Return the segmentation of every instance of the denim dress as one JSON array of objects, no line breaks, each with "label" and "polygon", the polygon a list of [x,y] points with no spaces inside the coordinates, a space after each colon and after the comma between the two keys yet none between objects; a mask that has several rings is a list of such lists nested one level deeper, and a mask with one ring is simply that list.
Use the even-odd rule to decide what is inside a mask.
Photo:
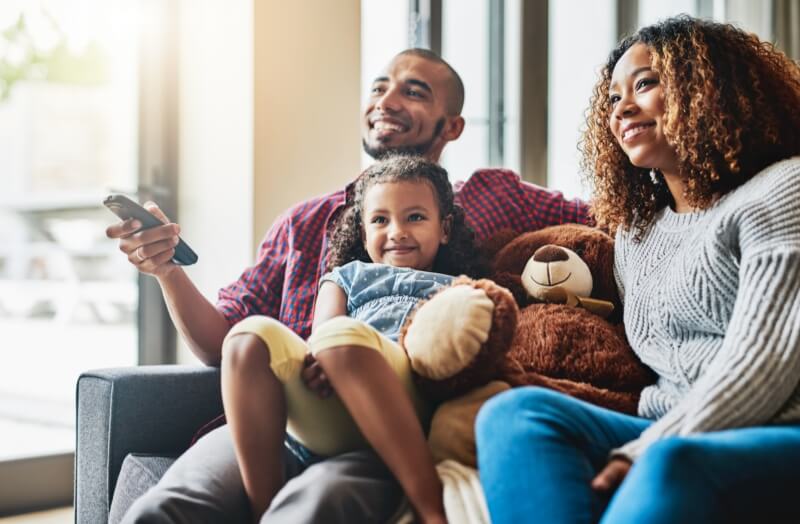
[{"label": "denim dress", "polygon": [[347,316],[360,320],[368,324],[388,338],[396,342],[406,318],[416,304],[452,282],[454,277],[442,274],[381,264],[354,261],[336,268],[322,277],[319,283],[330,281],[338,285],[344,292],[347,297]]}]

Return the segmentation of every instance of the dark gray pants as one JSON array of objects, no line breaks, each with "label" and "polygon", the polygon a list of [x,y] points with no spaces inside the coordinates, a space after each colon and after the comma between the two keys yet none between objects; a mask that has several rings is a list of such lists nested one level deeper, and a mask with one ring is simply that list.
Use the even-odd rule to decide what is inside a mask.
[{"label": "dark gray pants", "polygon": [[[286,450],[285,457],[287,484],[276,496],[268,510],[261,519],[261,523],[310,523],[315,522],[348,523],[365,522],[382,524],[391,518],[400,505],[403,491],[378,456],[370,450],[347,453],[323,461],[305,469],[292,453]],[[252,522],[249,506],[236,460],[229,428],[222,426],[209,433],[177,459],[158,483],[132,505],[122,520],[123,524],[139,523],[187,524]]]}]

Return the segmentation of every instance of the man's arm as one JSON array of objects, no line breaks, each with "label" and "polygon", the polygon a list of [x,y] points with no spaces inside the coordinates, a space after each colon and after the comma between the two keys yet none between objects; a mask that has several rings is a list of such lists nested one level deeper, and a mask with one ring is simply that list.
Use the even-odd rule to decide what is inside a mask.
[{"label": "man's arm", "polygon": [[204,297],[182,269],[178,268],[163,277],[157,277],[171,317],[177,329],[192,351],[205,365],[218,366],[221,360],[221,348],[223,340],[230,328],[227,320],[221,312]]},{"label": "man's arm", "polygon": [[230,327],[224,316],[204,297],[182,269],[171,262],[180,229],[177,224],[172,223],[154,203],[147,202],[144,207],[163,221],[166,225],[136,232],[141,225],[131,220],[123,221],[108,227],[106,233],[109,238],[118,238],[120,250],[127,255],[129,261],[141,272],[156,277],[160,285],[171,317],[180,334],[184,338],[195,355],[207,365],[218,365],[221,358],[221,344]]}]

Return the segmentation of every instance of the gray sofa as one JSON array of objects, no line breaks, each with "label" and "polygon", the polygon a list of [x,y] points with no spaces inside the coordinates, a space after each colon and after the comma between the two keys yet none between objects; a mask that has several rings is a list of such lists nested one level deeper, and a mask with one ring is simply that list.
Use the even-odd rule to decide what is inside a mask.
[{"label": "gray sofa", "polygon": [[196,431],[222,412],[219,369],[195,366],[163,365],[105,369],[82,373],[77,382],[77,404],[74,500],[75,520],[79,523],[95,523],[116,522],[132,501],[153,485],[178,455],[187,449]]}]

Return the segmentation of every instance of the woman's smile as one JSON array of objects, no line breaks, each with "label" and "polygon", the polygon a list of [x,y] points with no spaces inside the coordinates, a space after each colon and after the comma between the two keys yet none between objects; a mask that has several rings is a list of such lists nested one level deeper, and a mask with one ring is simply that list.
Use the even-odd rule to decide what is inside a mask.
[{"label": "woman's smile", "polygon": [[621,139],[625,143],[631,143],[644,133],[652,129],[654,130],[656,123],[654,122],[646,122],[642,123],[632,123],[626,126],[623,130]]}]

